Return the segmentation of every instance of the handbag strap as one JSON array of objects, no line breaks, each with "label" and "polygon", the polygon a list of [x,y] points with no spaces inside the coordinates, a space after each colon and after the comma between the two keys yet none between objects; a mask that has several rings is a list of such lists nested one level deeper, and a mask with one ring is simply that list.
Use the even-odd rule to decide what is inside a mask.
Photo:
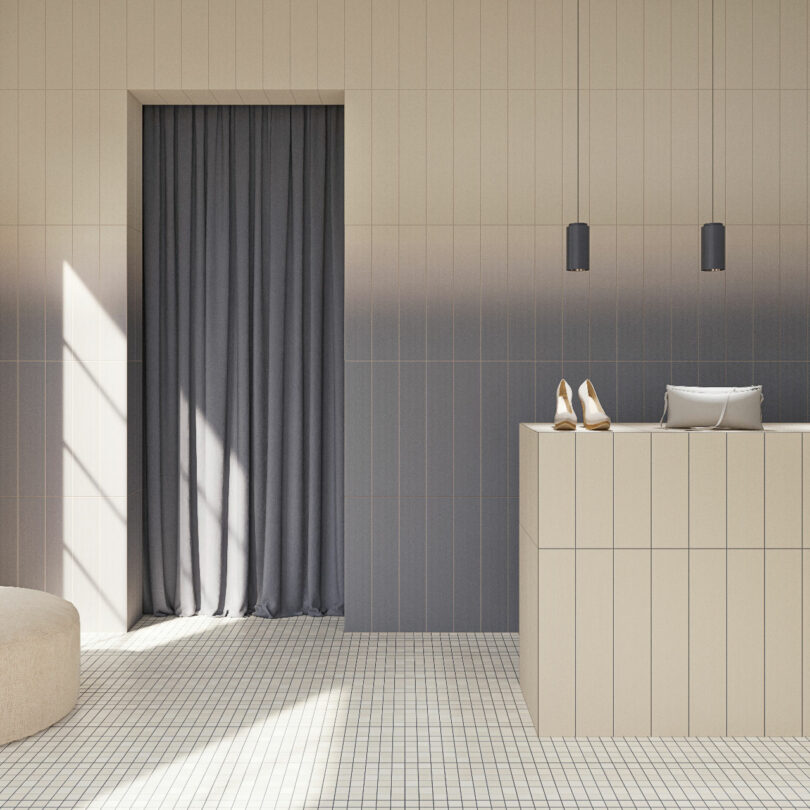
[{"label": "handbag strap", "polygon": [[728,393],[722,409],[720,416],[715,425],[707,429],[713,430],[719,427],[723,420],[725,416],[730,399],[732,392],[733,394],[734,389],[731,389]]},{"label": "handbag strap", "polygon": [[664,408],[661,417],[659,421],[659,428],[664,427],[664,420],[666,416],[668,409],[668,389],[664,396]]}]

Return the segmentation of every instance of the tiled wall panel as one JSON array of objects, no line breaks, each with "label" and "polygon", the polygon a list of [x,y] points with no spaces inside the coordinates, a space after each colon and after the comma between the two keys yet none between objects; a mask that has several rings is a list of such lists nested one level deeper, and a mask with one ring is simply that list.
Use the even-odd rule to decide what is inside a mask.
[{"label": "tiled wall panel", "polygon": [[[466,568],[455,602],[469,605],[466,586],[480,595],[479,629],[515,629],[517,528],[510,515],[517,495],[517,419],[550,420],[558,376],[593,377],[615,420],[657,419],[668,380],[706,384],[764,382],[769,419],[807,419],[807,15],[802,3],[728,2],[717,16],[715,74],[716,213],[728,222],[728,273],[700,278],[698,225],[710,216],[711,62],[706,44],[707,10],[699,2],[581,2],[580,184],[577,190],[576,16],[574,5],[556,0],[497,2],[329,0],[104,0],[0,2],[0,227],[4,229],[0,358],[16,381],[20,362],[96,362],[108,336],[127,343],[131,374],[106,379],[135,380],[139,353],[137,282],[140,230],[139,105],[125,90],[150,103],[335,102],[346,104],[347,363],[382,361],[399,380],[396,390],[358,367],[369,414],[397,406],[382,417],[408,451],[396,454],[398,472],[386,469],[394,452],[359,417],[347,425],[347,463],[362,490],[426,499],[427,574],[419,584],[421,557],[400,553],[398,581],[403,592],[425,595],[425,610],[400,615],[400,626],[453,627],[453,591],[433,593],[453,581],[455,520],[472,527],[470,513],[455,508],[451,499],[479,499],[479,557]],[[371,569],[355,577],[354,566],[370,566],[375,535],[369,522],[367,535],[347,531],[348,627],[367,630],[374,615]],[[70,299],[84,307],[80,289],[63,289],[65,272],[111,273],[100,307],[128,313],[118,338],[104,317],[91,318],[96,337],[72,322]],[[578,190],[581,214],[593,224],[591,274],[563,277],[564,226],[575,214]],[[657,494],[666,482],[650,482],[653,545],[680,544],[685,528]],[[48,496],[68,498],[76,465],[60,463],[59,422],[51,417]],[[45,509],[46,571],[62,570],[47,554],[80,518],[67,509]],[[468,473],[471,452],[458,448],[459,427],[480,420],[477,490]],[[126,226],[129,282],[120,277],[120,243],[93,237],[100,226]],[[421,538],[414,510],[387,527],[401,547]],[[2,458],[16,458],[16,437],[25,424],[14,405],[13,425],[0,433]],[[29,227],[45,228],[44,273],[31,268]],[[415,407],[419,392],[397,366],[424,363],[424,417]],[[17,559],[20,531],[4,531],[3,558]],[[46,378],[65,386],[75,375],[48,373]],[[414,475],[424,446],[425,485]],[[65,556],[64,581],[78,587]],[[5,504],[18,526],[18,502]],[[456,374],[455,362],[481,366]],[[498,544],[495,526],[509,527]],[[66,403],[65,425],[74,425]]]}]

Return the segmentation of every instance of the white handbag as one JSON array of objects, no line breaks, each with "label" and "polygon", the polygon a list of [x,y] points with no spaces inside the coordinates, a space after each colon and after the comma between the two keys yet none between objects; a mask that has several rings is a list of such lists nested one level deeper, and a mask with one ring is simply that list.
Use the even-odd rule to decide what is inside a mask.
[{"label": "white handbag", "polygon": [[764,399],[761,386],[735,387],[708,387],[667,385],[665,396],[664,409],[660,422],[662,427],[666,416],[666,427],[671,428],[701,429],[762,430],[762,403]]}]

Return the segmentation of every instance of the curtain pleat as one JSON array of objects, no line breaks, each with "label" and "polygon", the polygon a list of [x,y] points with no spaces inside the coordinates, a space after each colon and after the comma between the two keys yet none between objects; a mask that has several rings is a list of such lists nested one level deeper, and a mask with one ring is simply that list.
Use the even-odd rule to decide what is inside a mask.
[{"label": "curtain pleat", "polygon": [[147,106],[143,110],[145,494],[145,611],[160,614],[256,615],[265,616],[343,614],[343,116],[342,107]]}]

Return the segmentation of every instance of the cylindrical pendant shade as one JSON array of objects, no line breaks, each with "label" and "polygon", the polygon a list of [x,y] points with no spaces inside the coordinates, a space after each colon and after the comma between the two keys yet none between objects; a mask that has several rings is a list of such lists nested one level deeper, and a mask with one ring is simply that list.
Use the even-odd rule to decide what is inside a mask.
[{"label": "cylindrical pendant shade", "polygon": [[589,224],[582,222],[570,223],[567,227],[567,241],[566,270],[573,272],[581,272],[589,270]]},{"label": "cylindrical pendant shade", "polygon": [[701,269],[706,272],[725,271],[725,227],[723,223],[713,222],[703,224],[701,231]]}]

